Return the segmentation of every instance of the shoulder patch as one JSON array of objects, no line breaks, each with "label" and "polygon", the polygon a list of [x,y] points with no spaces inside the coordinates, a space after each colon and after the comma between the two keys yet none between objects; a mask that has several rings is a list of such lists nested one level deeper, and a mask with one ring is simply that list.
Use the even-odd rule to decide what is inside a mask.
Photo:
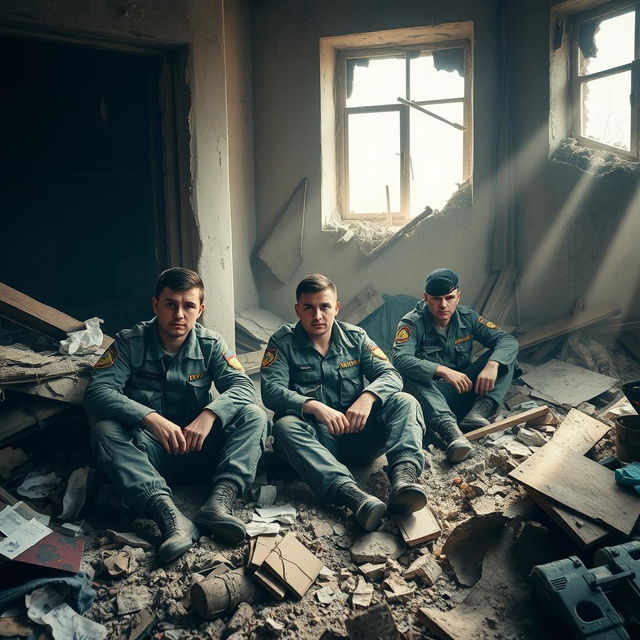
[{"label": "shoulder patch", "polygon": [[488,320],[483,316],[478,316],[478,321],[485,326],[490,329],[494,329],[498,327],[497,326],[494,322]]},{"label": "shoulder patch", "polygon": [[351,361],[340,362],[338,365],[340,369],[343,369],[352,367],[356,366],[360,364],[360,360],[349,360]]},{"label": "shoulder patch", "polygon": [[411,328],[405,325],[399,328],[395,336],[394,340],[396,344],[401,344],[409,340],[411,333]]},{"label": "shoulder patch", "polygon": [[370,343],[369,348],[373,356],[379,359],[384,360],[388,360],[388,358],[382,349],[379,347],[374,343]]},{"label": "shoulder patch", "polygon": [[228,354],[224,356],[224,357],[230,367],[236,370],[240,371],[244,371],[244,367],[234,354]]},{"label": "shoulder patch", "polygon": [[263,356],[261,364],[261,369],[265,369],[271,365],[277,358],[277,349],[274,347],[270,347],[266,349],[266,350]]},{"label": "shoulder patch", "polygon": [[94,368],[97,369],[107,368],[113,365],[118,356],[115,344],[112,344],[102,355],[96,363],[95,362]]},{"label": "shoulder patch", "polygon": [[468,336],[461,337],[454,340],[454,344],[460,344],[468,341],[473,339],[473,335],[466,335]]},{"label": "shoulder patch", "polygon": [[206,370],[205,372],[198,373],[196,374],[192,374],[188,376],[188,381],[190,382],[198,380],[204,378],[207,374]]}]

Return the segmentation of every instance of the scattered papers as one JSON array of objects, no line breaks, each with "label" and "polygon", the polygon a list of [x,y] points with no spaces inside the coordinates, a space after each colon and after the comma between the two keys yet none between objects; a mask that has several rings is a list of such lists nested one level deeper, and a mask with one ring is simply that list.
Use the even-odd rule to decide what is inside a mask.
[{"label": "scattered papers", "polygon": [[253,513],[252,520],[253,522],[257,522],[268,523],[277,522],[281,524],[288,525],[293,525],[295,521],[294,517],[288,515],[267,517],[263,517]]},{"label": "scattered papers", "polygon": [[581,403],[597,396],[611,388],[618,380],[563,361],[552,359],[543,365],[532,370],[520,378],[528,385],[534,389],[533,395],[558,404],[567,404],[575,407]]},{"label": "scattered papers", "polygon": [[258,515],[264,518],[275,518],[281,516],[291,516],[295,518],[297,515],[297,510],[292,505],[286,504],[287,505],[268,507],[256,507],[256,511]]},{"label": "scattered papers", "polygon": [[280,525],[275,522],[270,523],[264,522],[250,522],[245,525],[246,532],[249,537],[254,537],[264,535],[275,535],[279,533],[280,529]]},{"label": "scattered papers", "polygon": [[47,527],[34,518],[26,521],[16,510],[19,503],[11,507],[5,507],[0,513],[0,531],[5,534],[6,538],[0,542],[0,553],[9,559],[13,559],[34,545],[43,538],[51,533],[51,529]]}]

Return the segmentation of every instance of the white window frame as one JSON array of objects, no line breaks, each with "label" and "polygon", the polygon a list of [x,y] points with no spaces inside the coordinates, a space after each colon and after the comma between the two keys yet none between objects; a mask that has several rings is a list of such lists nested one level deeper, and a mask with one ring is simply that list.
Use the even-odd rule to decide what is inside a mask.
[{"label": "white window frame", "polygon": [[[571,135],[583,146],[613,153],[624,158],[636,161],[640,160],[640,150],[638,132],[640,112],[639,98],[640,44],[640,2],[636,1],[612,2],[591,10],[573,14],[570,19],[569,56],[570,70],[569,74],[570,88]],[[581,87],[584,82],[614,75],[629,70],[631,71],[631,118],[630,147],[629,151],[600,142],[582,135],[582,114]],[[633,8],[636,10],[635,23],[635,45],[634,60],[629,63],[595,73],[579,76],[579,56],[578,31],[580,23],[599,18],[613,17]]]}]

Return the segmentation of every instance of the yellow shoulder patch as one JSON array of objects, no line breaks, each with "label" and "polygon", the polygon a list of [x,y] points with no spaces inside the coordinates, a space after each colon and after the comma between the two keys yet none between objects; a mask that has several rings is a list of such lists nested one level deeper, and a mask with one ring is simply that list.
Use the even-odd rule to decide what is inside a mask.
[{"label": "yellow shoulder patch", "polygon": [[229,366],[235,370],[244,371],[244,368],[240,361],[239,361],[235,355],[225,355],[225,358]]},{"label": "yellow shoulder patch", "polygon": [[408,326],[403,326],[398,329],[395,338],[395,344],[401,344],[409,340],[411,334],[411,330]]},{"label": "yellow shoulder patch", "polygon": [[458,344],[466,342],[473,339],[473,334],[458,338],[454,340],[454,344]]},{"label": "yellow shoulder patch", "polygon": [[360,360],[349,360],[351,361],[341,362],[338,364],[339,368],[344,369],[344,368],[348,368],[359,365],[360,364]]},{"label": "yellow shoulder patch", "polygon": [[116,351],[115,345],[112,344],[102,355],[99,360],[95,363],[94,368],[97,369],[107,368],[113,365],[118,356],[117,349]]},{"label": "yellow shoulder patch", "polygon": [[382,349],[373,343],[369,345],[369,349],[370,349],[373,356],[379,359],[384,360],[388,360],[388,358]]},{"label": "yellow shoulder patch", "polygon": [[490,329],[494,329],[497,328],[497,324],[493,322],[488,320],[483,316],[478,316],[478,321],[485,326]]},{"label": "yellow shoulder patch", "polygon": [[273,347],[268,347],[265,352],[261,364],[261,368],[264,369],[268,367],[276,360],[277,356],[277,349]]}]

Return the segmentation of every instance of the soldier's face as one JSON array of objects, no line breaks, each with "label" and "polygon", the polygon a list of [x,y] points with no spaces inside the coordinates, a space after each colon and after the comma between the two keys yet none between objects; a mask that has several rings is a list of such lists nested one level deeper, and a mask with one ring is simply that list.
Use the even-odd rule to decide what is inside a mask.
[{"label": "soldier's face", "polygon": [[459,303],[461,294],[458,288],[453,291],[443,296],[432,296],[426,293],[424,294],[424,298],[430,312],[436,323],[441,326],[446,327]]},{"label": "soldier's face", "polygon": [[153,309],[157,317],[157,326],[162,341],[167,338],[173,341],[187,336],[204,310],[204,305],[200,300],[201,291],[195,288],[184,291],[175,291],[165,287],[158,298],[153,297],[152,302]]},{"label": "soldier's face", "polygon": [[340,303],[337,299],[336,294],[330,289],[326,289],[322,291],[313,293],[303,293],[295,306],[296,313],[306,333],[311,337],[318,337],[331,333],[332,327],[336,316],[340,308]]}]

